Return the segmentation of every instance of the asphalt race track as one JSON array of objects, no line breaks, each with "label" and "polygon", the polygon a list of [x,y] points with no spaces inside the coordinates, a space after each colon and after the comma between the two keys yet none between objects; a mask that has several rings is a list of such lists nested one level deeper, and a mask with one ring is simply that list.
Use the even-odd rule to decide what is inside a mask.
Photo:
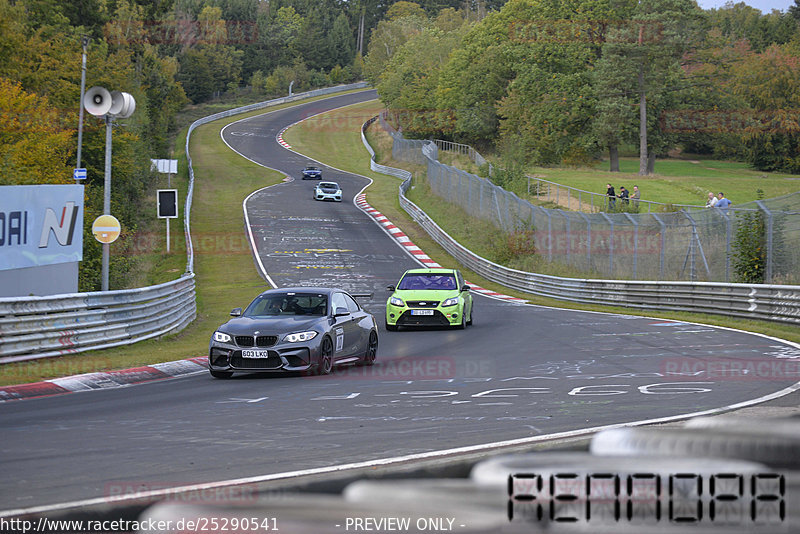
[{"label": "asphalt race track", "polygon": [[[797,353],[797,349],[763,337],[699,325],[628,316],[569,311],[508,303],[475,295],[475,325],[464,330],[381,330],[377,364],[371,368],[345,368],[323,377],[241,375],[225,382],[203,374],[129,387],[46,398],[0,403],[1,457],[0,510],[17,509],[165,487],[314,468],[536,436],[603,425],[668,417],[728,406],[777,392],[796,381],[782,373],[781,358]],[[247,157],[298,179],[255,192],[246,203],[257,251],[269,276],[280,286],[303,284],[339,285],[357,293],[371,292],[374,296],[361,302],[382,321],[385,287],[417,263],[370,218],[353,204],[353,198],[369,181],[322,166],[325,179],[338,181],[346,194],[343,203],[317,202],[311,199],[312,181],[300,181],[300,171],[308,160],[279,146],[274,137],[285,126],[324,110],[374,98],[374,92],[361,92],[310,103],[230,124],[223,133],[226,142]],[[229,302],[230,309],[248,303]]]}]

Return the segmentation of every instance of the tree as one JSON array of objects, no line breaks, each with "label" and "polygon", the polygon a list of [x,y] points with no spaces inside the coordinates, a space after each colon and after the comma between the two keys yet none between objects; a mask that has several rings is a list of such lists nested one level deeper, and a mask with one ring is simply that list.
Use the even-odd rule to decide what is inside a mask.
[{"label": "tree", "polygon": [[3,185],[14,184],[63,184],[71,182],[71,169],[68,161],[74,149],[71,132],[66,126],[58,109],[52,107],[47,98],[37,96],[23,90],[20,83],[0,78],[0,160],[4,162],[4,171],[0,180]]},{"label": "tree", "polygon": [[609,151],[609,171],[619,173],[619,145],[634,140],[636,123],[635,102],[636,89],[632,82],[637,74],[633,66],[626,59],[623,52],[615,41],[613,34],[603,46],[602,55],[591,72],[591,82],[596,99],[595,117],[592,123],[592,130],[599,146]]},{"label": "tree", "polygon": [[757,169],[769,171],[800,172],[800,126],[796,111],[800,106],[800,59],[790,45],[772,45],[762,53],[749,55],[733,67],[734,77],[733,91],[745,98],[753,111],[741,137],[747,146],[746,158]]},{"label": "tree", "polygon": [[693,0],[643,0],[635,6],[631,23],[624,26],[617,36],[620,41],[619,53],[622,61],[634,66],[636,71],[636,86],[639,108],[639,132],[640,158],[639,175],[652,174],[655,153],[648,152],[648,131],[649,127],[648,112],[648,98],[652,101],[663,99],[664,94],[673,88],[668,83],[680,78],[681,60],[694,43],[701,18],[701,12]]},{"label": "tree", "polygon": [[795,0],[794,5],[790,6],[787,13],[797,21],[800,21],[800,0]]},{"label": "tree", "polygon": [[773,44],[784,44],[790,41],[798,31],[797,20],[791,16],[791,7],[789,13],[781,13],[776,10],[769,13],[763,13],[759,10],[742,2],[729,3],[721,8],[707,10],[708,22],[711,28],[719,29],[723,35],[733,42],[746,39],[755,52],[760,52]]},{"label": "tree", "polygon": [[385,20],[380,21],[372,33],[369,43],[368,52],[364,60],[364,72],[368,80],[375,84],[391,58],[411,37],[418,34],[428,25],[427,21],[417,17],[402,17],[391,21]]},{"label": "tree", "polygon": [[354,52],[353,33],[351,29],[346,15],[343,12],[338,15],[334,21],[332,30],[328,37],[328,52],[331,57],[332,63],[341,67],[349,65],[354,60]]},{"label": "tree", "polygon": [[176,77],[181,82],[188,97],[195,103],[207,100],[215,93],[226,90],[229,84],[240,82],[243,52],[232,46],[224,44],[227,39],[227,32],[221,8],[205,6],[198,15],[196,41],[179,59],[179,69]]},{"label": "tree", "polygon": [[459,29],[447,32],[434,27],[426,29],[409,39],[392,57],[380,77],[377,89],[383,101],[390,110],[400,114],[400,123],[406,133],[415,136],[441,136],[442,131],[451,129],[449,122],[452,118],[449,113],[435,108],[438,88],[439,75],[451,52],[459,43],[461,36]]},{"label": "tree", "polygon": [[428,18],[425,12],[418,3],[401,0],[394,3],[388,10],[386,14],[386,20],[390,21],[407,17],[417,17],[423,19]]}]

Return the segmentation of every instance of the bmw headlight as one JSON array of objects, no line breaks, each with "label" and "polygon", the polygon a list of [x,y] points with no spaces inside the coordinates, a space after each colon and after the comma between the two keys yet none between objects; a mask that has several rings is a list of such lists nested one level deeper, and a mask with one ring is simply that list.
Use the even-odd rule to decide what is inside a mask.
[{"label": "bmw headlight", "polygon": [[391,305],[399,307],[403,307],[404,303],[402,299],[401,299],[397,297],[394,296],[390,297],[389,301]]},{"label": "bmw headlight", "polygon": [[458,304],[458,297],[454,297],[446,299],[442,302],[441,306],[443,307],[447,307],[454,306]]},{"label": "bmw headlight", "polygon": [[230,342],[231,340],[231,336],[225,333],[219,331],[215,331],[213,335],[213,340],[217,342],[226,343]]},{"label": "bmw headlight", "polygon": [[291,333],[286,335],[284,339],[287,342],[291,343],[308,341],[316,337],[318,333],[315,331],[304,331],[306,332]]}]

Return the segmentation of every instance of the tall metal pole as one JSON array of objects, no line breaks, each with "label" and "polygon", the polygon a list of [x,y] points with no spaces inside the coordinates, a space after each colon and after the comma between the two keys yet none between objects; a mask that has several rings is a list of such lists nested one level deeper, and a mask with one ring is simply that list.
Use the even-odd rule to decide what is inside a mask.
[{"label": "tall metal pole", "polygon": [[85,91],[86,66],[87,58],[87,47],[90,40],[88,36],[82,36],[82,61],[81,84],[80,92],[79,113],[78,138],[77,159],[76,168],[81,168],[82,144],[82,137],[84,110],[83,99]]},{"label": "tall metal pole", "polygon": [[[105,169],[104,176],[104,191],[103,214],[110,215],[111,170],[112,146],[112,133],[113,117],[107,114],[105,117],[106,125]],[[101,291],[109,291],[109,243],[102,243]]]}]

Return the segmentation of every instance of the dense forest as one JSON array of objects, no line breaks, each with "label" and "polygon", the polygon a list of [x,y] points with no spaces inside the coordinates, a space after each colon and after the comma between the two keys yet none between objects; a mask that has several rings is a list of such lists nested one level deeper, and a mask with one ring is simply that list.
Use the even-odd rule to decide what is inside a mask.
[{"label": "dense forest", "polygon": [[[368,46],[373,30],[392,8],[402,14],[405,3],[379,0],[0,0],[0,158],[5,166],[0,185],[73,183],[72,170],[76,164],[83,37],[88,37],[86,87],[99,86],[131,93],[136,100],[136,113],[113,126],[112,212],[125,229],[111,256],[111,289],[125,286],[132,267],[131,241],[145,214],[154,210],[143,202],[157,181],[150,168],[150,158],[170,158],[176,127],[176,115],[188,105],[203,103],[227,93],[243,93],[254,102],[287,94],[291,82],[295,92],[362,79],[362,52]],[[105,130],[103,121],[86,114],[80,165],[87,168],[84,236],[90,236],[91,222],[102,212]],[[100,289],[100,245],[93,239],[84,239],[84,258],[80,266],[79,290],[88,291]],[[445,7],[485,12],[502,6],[503,1],[422,0],[418,8],[427,16],[435,16]]]},{"label": "dense forest", "polygon": [[[704,11],[692,0],[345,0],[0,0],[0,156],[5,167],[0,184],[71,183],[76,159],[82,42],[88,36],[86,85],[130,92],[136,98],[136,113],[114,126],[112,211],[126,230],[112,253],[111,288],[122,287],[131,268],[130,239],[152,208],[143,204],[156,182],[149,159],[170,157],[176,133],[176,116],[188,106],[201,104],[225,95],[242,94],[255,101],[287,94],[291,82],[295,92],[362,79],[371,80],[408,135],[446,138],[490,147],[508,161],[548,164],[578,164],[609,156],[613,170],[619,152],[639,151],[643,172],[651,172],[654,158],[676,149],[746,161],[758,169],[800,172],[800,0],[787,12],[762,13],[741,3]],[[105,130],[102,120],[86,115],[81,165],[87,169],[84,236],[102,208]],[[100,245],[85,238],[79,285],[81,292],[99,289]]]},{"label": "dense forest", "polygon": [[740,2],[717,9],[701,10],[693,0],[513,0],[477,21],[451,9],[431,18],[422,8],[377,24],[365,58],[364,71],[407,135],[451,139],[494,148],[510,163],[526,162],[542,165],[581,164],[608,157],[611,171],[617,170],[620,151],[639,154],[641,174],[652,174],[655,159],[678,150],[747,162],[758,170],[800,173],[800,0],[786,12],[763,13]]}]

